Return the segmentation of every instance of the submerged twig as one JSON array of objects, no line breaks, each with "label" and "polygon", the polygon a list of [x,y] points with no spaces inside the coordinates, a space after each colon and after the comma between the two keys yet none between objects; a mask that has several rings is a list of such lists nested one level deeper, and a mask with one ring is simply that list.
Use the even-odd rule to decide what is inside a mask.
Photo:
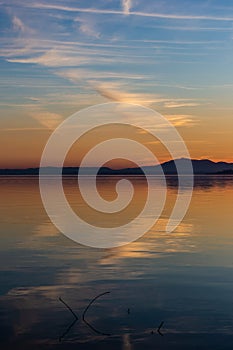
[{"label": "submerged twig", "polygon": [[[85,315],[88,310],[90,307],[94,302],[96,300],[102,296],[106,294],[108,294],[111,292],[105,292],[98,295],[90,301],[90,302],[85,309],[82,315],[82,319],[85,324],[96,333],[102,335],[109,336],[112,334],[105,333],[101,331],[100,331],[94,327],[85,319]],[[59,341],[61,342],[61,341],[74,325],[78,320],[78,317],[69,305],[60,297],[59,298],[59,299],[67,308],[72,314],[73,315],[75,319],[68,327],[63,334],[59,337]]]},{"label": "submerged twig", "polygon": [[96,333],[100,335],[107,336],[111,336],[111,334],[109,333],[105,333],[97,329],[89,323],[87,322],[89,321],[83,320],[84,323],[92,330]]},{"label": "submerged twig", "polygon": [[160,330],[162,327],[164,323],[164,321],[162,321],[157,330],[158,333],[162,336],[164,335],[160,332]]},{"label": "submerged twig", "polygon": [[59,342],[61,342],[64,337],[68,334],[71,329],[78,320],[79,319],[75,319],[67,328],[63,334],[59,337]]},{"label": "submerged twig", "polygon": [[67,328],[63,334],[59,337],[59,342],[63,341],[62,340],[68,333],[74,325],[78,320],[78,317],[69,305],[60,297],[59,296],[59,300],[65,305],[67,309],[71,312],[75,319],[74,320]]},{"label": "submerged twig", "polygon": [[75,318],[77,322],[78,318],[78,317],[67,303],[60,297],[59,296],[59,300],[65,305]]},{"label": "submerged twig", "polygon": [[99,298],[104,295],[111,293],[109,292],[105,292],[103,293],[102,293],[98,295],[94,298],[93,298],[85,309],[82,315],[82,318],[85,324],[91,329],[95,332],[102,335],[110,336],[112,334],[105,333],[100,331],[95,328],[89,323],[88,322],[85,318],[85,315],[88,310],[93,303]]},{"label": "submerged twig", "polygon": [[94,298],[93,298],[85,309],[82,315],[83,322],[85,319],[85,315],[90,306],[94,303],[94,301],[101,297],[102,296],[106,294],[108,294],[111,292],[106,292],[102,293],[98,295]]}]

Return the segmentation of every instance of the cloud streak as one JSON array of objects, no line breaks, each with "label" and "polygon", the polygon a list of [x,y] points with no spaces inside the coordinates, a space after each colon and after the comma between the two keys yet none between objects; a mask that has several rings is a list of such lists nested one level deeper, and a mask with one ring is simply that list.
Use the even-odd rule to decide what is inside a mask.
[{"label": "cloud streak", "polygon": [[93,89],[103,97],[111,101],[130,103],[135,103],[147,105],[150,105],[156,101],[161,101],[161,99],[155,97],[155,94],[136,93],[134,92],[127,92],[122,89],[122,85],[118,83],[92,83],[91,85]]},{"label": "cloud streak", "polygon": [[52,49],[39,56],[35,57],[23,58],[8,58],[7,61],[10,62],[14,63],[31,64],[38,64],[49,67],[71,66],[77,65],[81,65],[90,61],[90,58],[83,56],[79,56],[78,58],[76,54],[71,56],[54,49]]},{"label": "cloud streak", "polygon": [[179,127],[191,127],[198,124],[198,121],[195,119],[194,121],[194,117],[191,115],[175,114],[177,115],[165,115],[165,116],[174,126]]},{"label": "cloud streak", "polygon": [[[233,17],[227,16],[205,15],[191,15],[187,14],[187,15],[160,13],[152,12],[152,13],[137,11],[129,11],[128,14],[132,16],[145,17],[158,18],[176,20],[198,20],[221,21],[233,21]],[[125,15],[125,12],[120,10],[116,10],[102,9],[92,8],[72,7],[55,4],[33,3],[35,4],[24,4],[25,7],[29,7],[41,9],[54,10],[69,12],[74,12],[87,13],[107,15]],[[124,3],[128,2],[130,1],[125,1]],[[128,4],[126,8],[127,11]]]},{"label": "cloud streak", "polygon": [[34,31],[23,23],[23,22],[19,17],[15,16],[14,15],[12,19],[13,29],[16,31],[18,31],[25,34],[27,33],[28,34],[32,34]]},{"label": "cloud streak", "polygon": [[[139,93],[135,92],[125,91],[123,85],[119,83],[94,83],[90,82],[90,86],[103,97],[111,101],[130,103],[138,104],[142,104],[146,106],[156,106],[154,105],[160,106],[164,108],[193,107],[199,106],[201,104],[192,99],[178,98],[169,98],[153,93]],[[178,117],[179,119],[181,115],[170,115],[170,118],[177,123],[179,122]],[[187,119],[187,115],[185,115],[186,121]],[[185,116],[182,114],[182,118]]]},{"label": "cloud streak", "polygon": [[142,81],[147,78],[149,78],[145,75],[116,72],[113,71],[99,72],[89,69],[90,70],[85,69],[73,68],[75,69],[70,68],[72,69],[66,69],[61,71],[57,71],[56,74],[69,80],[75,83],[79,82],[83,79],[94,82],[94,81],[99,80],[97,81],[108,80],[116,79],[119,80],[131,80],[136,81],[134,80]]},{"label": "cloud streak", "polygon": [[18,31],[16,30],[18,30],[22,32],[25,32],[26,31],[26,27],[20,19],[16,16],[14,16],[12,20],[12,22],[14,30]]},{"label": "cloud streak", "polygon": [[93,37],[98,39],[99,37],[100,39],[100,33],[95,31],[91,26],[86,23],[82,23],[84,24],[81,24],[79,28],[81,32],[82,33],[88,36]]},{"label": "cloud streak", "polygon": [[179,102],[173,101],[168,101],[170,102],[165,102],[164,106],[167,108],[176,108],[191,107],[195,107],[200,105],[200,103],[192,102],[184,102],[180,101],[182,102],[177,101]]},{"label": "cloud streak", "polygon": [[46,111],[39,111],[32,113],[31,116],[34,119],[41,125],[47,129],[52,130],[56,128],[64,119],[60,114],[50,112]]},{"label": "cloud streak", "polygon": [[132,6],[132,0],[122,0],[122,4],[123,12],[126,16],[127,15],[130,13],[130,10]]},{"label": "cloud streak", "polygon": [[74,19],[75,22],[79,22],[80,23],[79,27],[79,31],[86,36],[96,39],[99,39],[101,36],[100,32],[97,31],[93,23],[90,19],[85,19],[78,17]]}]

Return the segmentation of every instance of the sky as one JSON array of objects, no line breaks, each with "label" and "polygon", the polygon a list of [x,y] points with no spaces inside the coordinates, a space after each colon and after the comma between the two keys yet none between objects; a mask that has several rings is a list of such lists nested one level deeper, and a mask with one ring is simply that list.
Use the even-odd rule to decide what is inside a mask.
[{"label": "sky", "polygon": [[[192,158],[233,161],[233,98],[233,4],[231,0],[159,0],[155,1],[131,0],[81,0],[54,0],[50,1],[26,0],[0,0],[0,141],[0,168],[21,168],[38,166],[43,149],[53,130],[64,120],[74,113],[88,106],[113,101],[134,103],[149,107],[164,115],[177,129],[185,141]],[[78,166],[82,154],[87,151],[90,142],[93,138],[93,133],[80,147],[75,150],[67,161],[67,165]],[[161,162],[169,159],[167,152],[156,146],[157,155]]]}]

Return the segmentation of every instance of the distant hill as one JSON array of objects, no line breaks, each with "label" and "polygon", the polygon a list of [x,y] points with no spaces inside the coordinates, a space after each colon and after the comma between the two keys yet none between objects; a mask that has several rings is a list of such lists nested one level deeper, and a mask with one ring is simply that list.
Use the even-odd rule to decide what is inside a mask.
[{"label": "distant hill", "polygon": [[[194,174],[216,174],[222,172],[233,170],[233,163],[221,162],[214,162],[208,159],[198,160],[194,159],[196,160],[191,160],[192,162],[193,170]],[[174,160],[173,160],[166,162],[161,165],[163,169],[165,174],[176,174],[176,168]],[[187,164],[188,160],[184,158],[183,158],[176,160],[182,170],[182,171],[185,175],[187,172]]]},{"label": "distant hill", "polygon": [[233,170],[231,169],[222,171],[215,173],[218,175],[233,175]]},{"label": "distant hill", "polygon": [[[206,159],[202,160],[195,160],[191,160],[194,174],[198,175],[199,174],[233,174],[233,163],[221,162],[214,162],[210,160]],[[101,167],[98,172],[99,175],[143,175],[141,168],[135,168],[113,169],[106,167]],[[39,168],[28,168],[26,169],[0,169],[0,175],[39,175]],[[166,175],[172,175],[177,173],[176,170],[175,161],[171,159],[170,161],[162,163],[161,166],[163,170]],[[185,158],[181,158],[176,160],[176,162],[181,170],[182,174],[188,174],[187,165],[189,160]],[[63,175],[73,175],[78,174],[79,168],[77,167],[67,167],[63,168]],[[152,175],[156,175],[160,174],[160,166],[156,165],[157,166],[149,166],[145,167],[148,173]],[[48,167],[44,168],[44,174],[52,175],[57,173],[57,168],[53,167]],[[96,168],[89,167],[91,168],[82,168],[83,172],[87,175],[91,175],[96,172]]]}]

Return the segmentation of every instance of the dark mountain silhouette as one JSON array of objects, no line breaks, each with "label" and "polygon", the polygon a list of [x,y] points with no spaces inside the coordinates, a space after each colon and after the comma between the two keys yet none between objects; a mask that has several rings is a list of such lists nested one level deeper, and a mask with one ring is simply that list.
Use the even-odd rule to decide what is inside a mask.
[{"label": "dark mountain silhouette", "polygon": [[216,173],[218,176],[218,174],[221,175],[233,175],[233,170],[231,169],[227,170],[224,170]]},{"label": "dark mountain silhouette", "polygon": [[[233,174],[233,163],[221,162],[214,162],[210,160],[206,159],[202,160],[191,160],[193,168],[194,174],[220,174],[224,175]],[[141,168],[135,168],[113,169],[105,167],[101,167],[98,172],[99,175],[143,175]],[[0,169],[0,175],[39,175],[39,168],[28,168],[26,169]],[[162,163],[161,166],[165,174],[169,175],[177,173],[176,168],[175,161],[171,159],[170,161]],[[188,159],[184,158],[176,160],[177,165],[178,164],[182,174],[188,174],[188,166],[187,168]],[[78,174],[79,168],[77,167],[63,167],[63,175],[74,175]],[[145,167],[148,173],[152,175],[160,174],[160,168],[157,164],[156,166],[149,166]],[[53,167],[47,167],[43,169],[44,173],[50,175],[57,174],[57,168]],[[90,168],[83,168],[83,173],[87,175],[91,175],[96,172],[96,168]]]},{"label": "dark mountain silhouette", "polygon": [[[198,160],[194,159],[196,160],[192,160],[192,162],[193,170],[194,174],[214,174],[231,170],[233,170],[233,163],[221,162],[214,162],[208,159]],[[163,168],[165,174],[176,174],[176,169],[175,162],[172,160],[162,164],[162,168]],[[188,160],[184,158],[182,158],[175,161],[178,163],[181,169],[183,174],[187,174],[187,164]]]}]

